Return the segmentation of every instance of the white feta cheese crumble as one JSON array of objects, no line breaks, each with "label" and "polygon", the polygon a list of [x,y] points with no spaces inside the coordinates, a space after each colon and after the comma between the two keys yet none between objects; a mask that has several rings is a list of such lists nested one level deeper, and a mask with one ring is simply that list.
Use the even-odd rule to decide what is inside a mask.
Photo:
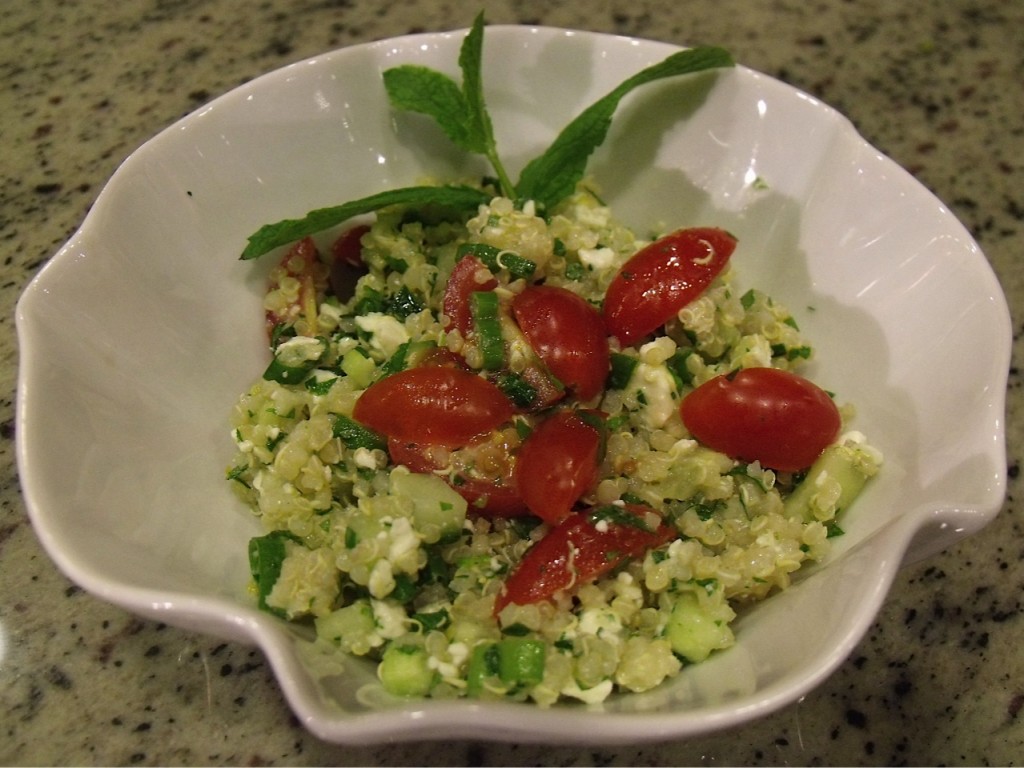
[{"label": "white feta cheese crumble", "polygon": [[373,611],[374,622],[377,628],[377,633],[380,637],[385,639],[398,637],[406,632],[407,617],[403,606],[383,600],[371,599],[370,603]]},{"label": "white feta cheese crumble", "polygon": [[369,576],[367,587],[371,595],[378,598],[382,598],[391,593],[395,586],[391,562],[387,559],[381,558],[375,562]]},{"label": "white feta cheese crumble", "polygon": [[362,468],[369,469],[376,469],[381,466],[378,455],[372,450],[363,447],[359,447],[354,451],[353,456],[356,465]]},{"label": "white feta cheese crumble", "polygon": [[672,416],[677,408],[677,402],[675,398],[675,381],[665,366],[640,362],[637,366],[632,381],[643,394],[643,415],[648,426],[654,429],[663,427]]},{"label": "white feta cheese crumble", "polygon": [[607,679],[590,688],[582,689],[575,680],[572,680],[561,689],[560,693],[564,695],[572,697],[589,704],[595,704],[604,701],[612,691],[613,683],[611,679]]},{"label": "white feta cheese crumble", "polygon": [[281,364],[290,367],[299,367],[311,361],[319,360],[326,348],[323,341],[317,338],[302,336],[296,336],[279,344],[275,351],[275,356]]},{"label": "white feta cheese crumble", "polygon": [[623,628],[619,615],[608,608],[585,609],[581,614],[577,630],[581,634],[591,635],[610,642],[617,643],[621,640],[621,635]]},{"label": "white feta cheese crumble", "polygon": [[355,317],[355,321],[360,330],[371,334],[370,343],[371,347],[389,357],[397,351],[398,347],[410,340],[410,334],[404,325],[394,317],[380,313],[369,313]]},{"label": "white feta cheese crumble", "polygon": [[613,249],[606,247],[589,249],[579,249],[578,255],[581,262],[595,271],[605,269],[611,267],[615,262],[616,258],[616,254]]}]

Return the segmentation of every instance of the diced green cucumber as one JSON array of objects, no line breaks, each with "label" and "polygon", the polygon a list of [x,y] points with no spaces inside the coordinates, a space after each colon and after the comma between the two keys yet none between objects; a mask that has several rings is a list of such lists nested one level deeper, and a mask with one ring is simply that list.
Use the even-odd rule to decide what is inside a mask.
[{"label": "diced green cucumber", "polygon": [[499,664],[498,644],[494,642],[487,642],[475,646],[471,654],[467,669],[467,692],[470,696],[478,697],[487,689],[496,687]]},{"label": "diced green cucumber", "polygon": [[715,650],[725,648],[732,644],[734,637],[727,623],[719,620],[710,615],[702,608],[696,595],[688,592],[678,595],[666,627],[665,633],[674,653],[692,663],[697,663],[704,660]]},{"label": "diced green cucumber", "polygon": [[422,697],[427,695],[438,678],[437,672],[429,667],[429,655],[422,646],[404,644],[402,645],[392,645],[387,648],[378,667],[378,676],[384,687],[391,694],[404,697]]},{"label": "diced green cucumber", "polygon": [[340,366],[355,388],[360,389],[368,387],[372,380],[376,369],[376,364],[362,348],[356,347],[346,352],[342,357]]},{"label": "diced green cucumber", "polygon": [[546,655],[546,644],[542,640],[526,637],[507,637],[498,642],[498,674],[503,683],[510,685],[536,685],[543,679]]},{"label": "diced green cucumber", "polygon": [[392,495],[407,497],[413,501],[412,523],[414,528],[428,544],[455,539],[461,532],[466,518],[467,508],[466,500],[441,479],[433,475],[414,473],[398,470],[391,472],[390,487]]},{"label": "diced green cucumber", "polygon": [[814,513],[816,495],[827,490],[827,484],[838,483],[840,490],[836,501],[830,510],[818,510],[830,517],[847,508],[862,491],[868,479],[874,473],[869,470],[874,464],[866,460],[864,454],[856,444],[844,443],[827,447],[808,470],[804,479],[784,502],[784,510],[787,517],[803,519],[808,522],[822,518]]},{"label": "diced green cucumber", "polygon": [[317,636],[323,639],[334,643],[347,645],[358,644],[358,639],[368,637],[376,631],[376,624],[372,607],[368,600],[359,600],[325,615],[318,617],[314,620]]},{"label": "diced green cucumber", "polygon": [[546,645],[543,640],[526,637],[506,637],[498,641],[482,643],[474,647],[467,670],[467,692],[472,696],[478,696],[486,690],[499,693],[521,686],[532,686],[540,683],[543,678],[546,658]]}]

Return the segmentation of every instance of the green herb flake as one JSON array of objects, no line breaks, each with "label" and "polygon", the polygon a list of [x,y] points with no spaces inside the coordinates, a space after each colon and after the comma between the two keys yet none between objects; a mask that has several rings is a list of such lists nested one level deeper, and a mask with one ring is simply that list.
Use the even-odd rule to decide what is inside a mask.
[{"label": "green herb flake", "polygon": [[386,450],[386,441],[375,432],[360,424],[351,418],[340,414],[333,414],[333,426],[332,430],[333,436],[339,438],[351,449],[364,448],[371,450]]},{"label": "green herb flake", "polygon": [[251,487],[242,477],[248,469],[245,465],[228,469],[226,473],[226,479],[230,481],[235,481],[247,488]]},{"label": "green herb flake", "polygon": [[[496,383],[499,389],[519,408],[528,408],[533,405],[537,397],[537,390],[521,375],[511,372],[505,372],[497,377]],[[517,423],[517,430],[520,428]]]},{"label": "green herb flake", "polygon": [[314,376],[305,381],[304,385],[309,392],[316,396],[321,396],[326,395],[338,380],[338,377],[332,377],[321,380],[317,380]]},{"label": "green herb flake", "polygon": [[654,533],[642,517],[632,513],[624,508],[614,504],[608,504],[593,508],[587,514],[588,520],[595,526],[603,522],[621,526],[635,528],[650,533]]},{"label": "green herb flake", "polygon": [[275,531],[263,536],[250,539],[248,549],[250,572],[256,587],[258,598],[258,605],[261,609],[277,615],[283,615],[283,611],[269,606],[266,601],[280,574],[286,555],[286,541],[295,539],[289,534],[281,531]]},{"label": "green herb flake", "polygon": [[450,617],[447,610],[442,609],[434,612],[419,612],[415,613],[410,617],[413,621],[419,624],[422,632],[427,632],[435,630],[441,630],[447,627],[450,623]]},{"label": "green herb flake", "polygon": [[610,354],[610,370],[606,382],[606,388],[610,389],[621,390],[627,387],[639,362],[638,358],[618,352]]}]

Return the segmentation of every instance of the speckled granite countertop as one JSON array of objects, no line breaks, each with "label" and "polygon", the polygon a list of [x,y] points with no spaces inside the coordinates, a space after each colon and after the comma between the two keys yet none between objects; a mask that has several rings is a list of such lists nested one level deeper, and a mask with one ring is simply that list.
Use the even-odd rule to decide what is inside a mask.
[{"label": "speckled granite countertop", "polygon": [[[962,545],[902,572],[873,629],[838,672],[806,699],[742,729],[679,743],[595,750],[461,743],[350,748],[322,743],[302,729],[289,712],[260,652],[144,621],[94,599],[61,577],[38,544],[25,516],[14,463],[13,420],[17,350],[13,319],[15,301],[29,278],[73,231],[118,163],[146,139],[205,101],[260,73],[335,47],[415,31],[466,27],[479,6],[435,0],[392,2],[281,0],[127,0],[115,3],[8,0],[0,12],[0,260],[0,330],[0,463],[0,764],[1012,764],[1024,761],[1024,544],[1017,500],[1024,420],[1020,373],[1011,370],[1008,416],[1010,486],[1005,510],[991,526]],[[482,4],[493,23],[521,22],[607,31],[688,44],[723,44],[743,63],[801,87],[846,113],[870,141],[904,165],[951,207],[977,237],[1005,287],[1018,329],[1024,320],[1024,283],[1018,262],[1024,227],[1024,3],[1002,0],[821,0],[811,3],[792,0],[584,0],[560,5],[536,0],[488,0]]]}]

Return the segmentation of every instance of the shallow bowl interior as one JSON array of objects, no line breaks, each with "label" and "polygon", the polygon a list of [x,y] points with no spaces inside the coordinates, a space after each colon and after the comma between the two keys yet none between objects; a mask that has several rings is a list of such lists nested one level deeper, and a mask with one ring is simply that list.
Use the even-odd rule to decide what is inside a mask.
[{"label": "shallow bowl interior", "polygon": [[[223,474],[234,450],[226,417],[233,403],[266,366],[260,303],[268,262],[239,262],[246,235],[265,223],[423,179],[475,177],[488,169],[453,149],[431,123],[388,109],[379,73],[399,63],[421,63],[456,75],[462,32],[407,37],[339,50],[274,72],[225,95],[163,132],[132,155],[109,182],[80,229],[25,290],[16,314],[21,348],[17,432],[20,475],[31,520],[48,553],[68,576],[98,596],[148,617],[261,646],[301,722],[323,738],[347,742],[462,737],[592,744],[680,737],[740,723],[795,700],[831,673],[869,627],[901,562],[935,553],[993,518],[1005,496],[1004,398],[1011,337],[1003,293],[976,244],[946,208],[909,175],[862,140],[843,116],[791,87],[742,67],[648,86],[624,101],[609,137],[590,165],[598,186],[619,217],[641,231],[696,224],[726,227],[741,241],[733,260],[742,284],[764,288],[790,307],[817,348],[812,376],[859,409],[856,424],[886,455],[885,469],[842,523],[846,532],[828,563],[808,570],[792,589],[741,615],[737,646],[650,693],[618,697],[597,708],[566,706],[547,711],[507,703],[389,701],[375,689],[372,669],[356,659],[320,656],[299,632],[254,609],[247,588],[246,539],[260,529],[229,490]],[[501,151],[514,172],[543,148],[576,113],[629,75],[675,50],[666,44],[548,28],[491,27],[485,37],[484,81]]]}]

